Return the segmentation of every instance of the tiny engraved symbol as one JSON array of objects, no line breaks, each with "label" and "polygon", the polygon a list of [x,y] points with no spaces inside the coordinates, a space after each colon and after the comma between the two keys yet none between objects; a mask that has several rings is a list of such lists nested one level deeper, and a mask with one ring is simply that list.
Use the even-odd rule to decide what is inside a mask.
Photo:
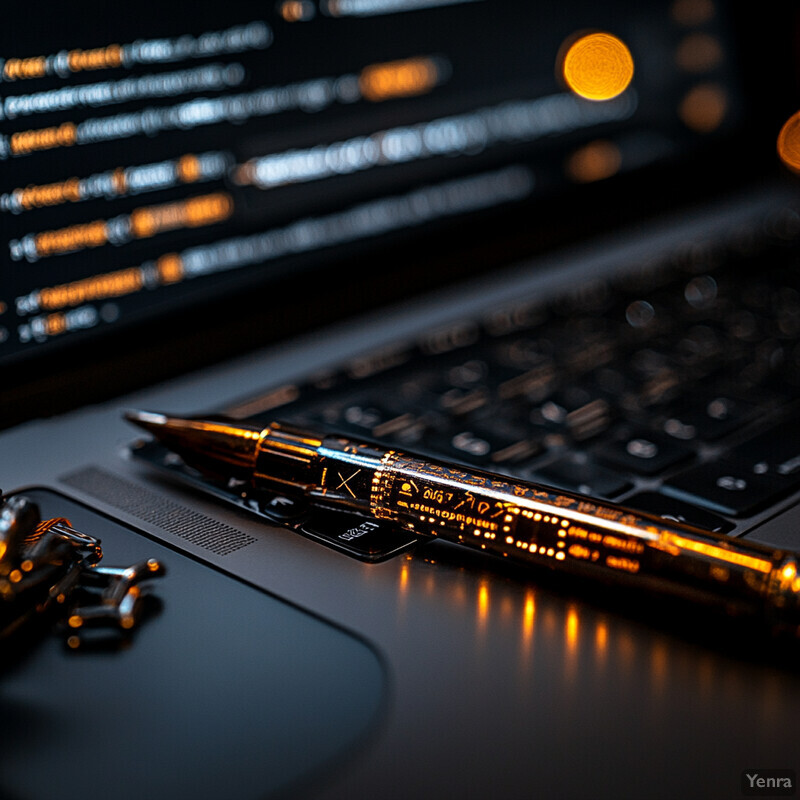
[{"label": "tiny engraved symbol", "polygon": [[336,472],[341,481],[341,483],[334,489],[338,490],[344,487],[350,493],[353,498],[356,498],[356,495],[353,491],[348,485],[348,482],[351,480],[363,470],[359,469],[352,474],[348,477],[344,478],[340,472]]}]

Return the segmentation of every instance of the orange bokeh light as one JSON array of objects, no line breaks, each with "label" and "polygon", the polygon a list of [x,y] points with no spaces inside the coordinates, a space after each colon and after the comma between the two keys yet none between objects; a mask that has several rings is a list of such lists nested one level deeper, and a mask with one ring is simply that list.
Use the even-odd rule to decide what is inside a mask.
[{"label": "orange bokeh light", "polygon": [[714,17],[715,9],[712,0],[675,0],[671,9],[671,15],[675,22],[688,27],[694,27],[707,23]]},{"label": "orange bokeh light", "polygon": [[562,49],[563,56],[560,58],[561,74],[566,85],[579,96],[596,101],[609,100],[621,94],[630,85],[634,72],[634,64],[632,56],[626,45],[618,38],[608,33],[600,32],[593,32],[568,41]]},{"label": "orange bokeh light", "polygon": [[779,156],[785,165],[795,172],[800,173],[800,111],[791,116],[782,128],[778,136],[777,143],[777,149]]},{"label": "orange bokeh light", "polygon": [[566,173],[571,180],[581,183],[593,182],[611,177],[619,171],[622,158],[619,148],[611,142],[604,140],[597,140],[586,145],[577,150],[566,161]]},{"label": "orange bokeh light", "polygon": [[716,84],[707,83],[692,87],[681,102],[678,111],[681,119],[688,127],[700,133],[711,133],[721,125],[727,112],[728,104],[727,97],[723,89]]}]

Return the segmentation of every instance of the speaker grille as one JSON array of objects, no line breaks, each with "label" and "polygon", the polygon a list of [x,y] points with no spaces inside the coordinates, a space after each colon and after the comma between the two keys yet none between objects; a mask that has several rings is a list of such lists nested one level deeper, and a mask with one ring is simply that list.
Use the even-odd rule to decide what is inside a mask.
[{"label": "speaker grille", "polygon": [[61,478],[61,482],[110,505],[147,523],[218,555],[227,555],[256,542],[255,538],[236,529],[198,513],[147,489],[131,483],[96,467],[88,467],[69,474]]}]

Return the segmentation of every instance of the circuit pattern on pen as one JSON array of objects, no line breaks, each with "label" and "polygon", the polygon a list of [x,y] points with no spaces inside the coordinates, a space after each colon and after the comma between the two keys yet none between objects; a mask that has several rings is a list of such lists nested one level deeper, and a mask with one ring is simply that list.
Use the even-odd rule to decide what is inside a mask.
[{"label": "circuit pattern on pen", "polygon": [[[472,471],[330,436],[324,440],[320,498],[329,501],[336,499],[380,519],[389,519],[417,534],[434,536],[515,561],[550,566],[618,582],[633,582],[658,591],[667,591],[739,612],[763,602],[779,610],[795,608],[800,589],[796,556],[682,526],[673,529],[666,521],[531,484],[507,481],[486,472]],[[333,467],[336,462],[347,464],[348,469]]]}]

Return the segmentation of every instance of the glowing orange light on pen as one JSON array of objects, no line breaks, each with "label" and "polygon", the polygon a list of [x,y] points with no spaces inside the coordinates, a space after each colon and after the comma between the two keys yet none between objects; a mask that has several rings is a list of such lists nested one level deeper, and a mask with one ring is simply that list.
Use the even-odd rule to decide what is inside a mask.
[{"label": "glowing orange light on pen", "polygon": [[709,557],[752,569],[764,573],[768,573],[773,569],[770,561],[739,553],[732,552],[722,547],[702,542],[695,541],[675,534],[665,533],[664,538],[670,543],[679,548],[704,555]]}]

